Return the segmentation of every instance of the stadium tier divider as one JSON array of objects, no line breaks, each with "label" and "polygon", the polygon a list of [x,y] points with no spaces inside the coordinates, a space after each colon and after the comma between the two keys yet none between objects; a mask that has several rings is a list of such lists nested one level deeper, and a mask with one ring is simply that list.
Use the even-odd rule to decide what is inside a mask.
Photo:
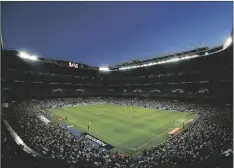
[{"label": "stadium tier divider", "polygon": [[52,158],[45,156],[42,155],[28,147],[23,141],[17,134],[6,120],[2,119],[2,120],[10,134],[16,143],[17,145],[22,146],[22,150],[23,150],[29,154],[30,154],[34,157],[44,159],[52,159]]}]

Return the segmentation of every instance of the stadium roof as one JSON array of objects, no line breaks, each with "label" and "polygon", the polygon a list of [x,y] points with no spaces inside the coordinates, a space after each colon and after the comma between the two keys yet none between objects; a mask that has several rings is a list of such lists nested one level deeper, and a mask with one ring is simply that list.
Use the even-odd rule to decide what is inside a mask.
[{"label": "stadium roof", "polygon": [[118,64],[112,67],[116,67],[127,66],[132,65],[145,63],[158,60],[170,58],[176,56],[181,57],[179,56],[188,55],[192,55],[197,53],[204,52],[209,50],[209,48],[205,46],[206,47],[198,48],[194,49],[181,52],[173,53],[175,54],[170,54],[165,56],[157,57],[155,56],[154,58],[139,60],[134,60],[130,62],[126,62],[124,63]]}]

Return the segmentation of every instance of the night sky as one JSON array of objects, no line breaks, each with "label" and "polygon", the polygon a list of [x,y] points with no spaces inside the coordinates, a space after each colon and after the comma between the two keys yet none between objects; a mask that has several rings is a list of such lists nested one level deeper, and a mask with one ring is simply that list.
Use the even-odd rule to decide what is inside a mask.
[{"label": "night sky", "polygon": [[214,47],[223,43],[232,30],[232,2],[1,2],[2,31],[4,48],[21,50],[42,57],[74,61],[80,63],[85,63],[92,65],[100,66],[117,64],[126,61],[148,58],[154,56],[161,56],[172,52],[181,51],[195,47],[201,47],[202,41],[209,47]]}]

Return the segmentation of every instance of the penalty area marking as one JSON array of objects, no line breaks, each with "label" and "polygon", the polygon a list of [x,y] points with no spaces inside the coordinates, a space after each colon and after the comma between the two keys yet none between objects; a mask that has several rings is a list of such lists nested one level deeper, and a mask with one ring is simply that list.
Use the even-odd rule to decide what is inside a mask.
[{"label": "penalty area marking", "polygon": [[78,124],[73,121],[69,119],[68,121],[74,124],[75,125],[79,126],[86,129],[88,128],[80,124]]},{"label": "penalty area marking", "polygon": [[[134,151],[134,149],[127,146],[111,138],[108,137],[106,138],[114,142],[127,148],[133,151]],[[86,129],[86,127],[80,124],[77,124],[72,121],[73,120],[68,120],[71,122],[75,125],[82,127]],[[92,133],[91,132],[91,134],[92,134]]]},{"label": "penalty area marking", "polygon": [[129,149],[133,151],[135,150],[119,142],[108,137],[107,136],[108,139],[116,143]]},{"label": "penalty area marking", "polygon": [[[156,139],[162,135],[166,133],[167,132],[162,132],[164,133],[160,134],[147,142],[143,144],[136,148],[131,148],[115,140],[111,138],[107,137],[107,139],[111,140],[111,141],[123,146],[127,148],[128,149],[133,150],[131,151],[136,151],[137,150],[143,146],[144,146],[150,142]],[[80,124],[78,124],[71,120],[68,120],[71,122],[75,125],[82,127],[86,129],[86,127]]]},{"label": "penalty area marking", "polygon": [[142,147],[143,146],[144,146],[150,142],[153,141],[161,136],[166,133],[168,132],[164,132],[156,136],[152,139],[145,143],[136,148],[132,149],[135,151]]},{"label": "penalty area marking", "polygon": [[[171,129],[168,128],[168,130],[160,134],[159,134],[153,138],[149,141],[143,144],[136,148],[134,148],[134,151],[142,147],[143,146],[144,146],[152,141],[153,141],[159,137],[166,133],[169,133],[167,132]],[[169,121],[164,124],[163,125],[163,126],[171,122],[172,121]]]},{"label": "penalty area marking", "polygon": [[[136,148],[131,148],[113,139],[108,137],[106,138],[120,145],[124,146],[124,147],[133,151],[135,151],[142,147],[143,146],[144,146],[152,141],[156,139],[162,135],[166,133],[167,132],[164,132],[156,136],[152,139],[145,143]],[[86,127],[80,124],[78,124],[71,120],[68,120],[75,125],[82,127],[86,129]]]}]

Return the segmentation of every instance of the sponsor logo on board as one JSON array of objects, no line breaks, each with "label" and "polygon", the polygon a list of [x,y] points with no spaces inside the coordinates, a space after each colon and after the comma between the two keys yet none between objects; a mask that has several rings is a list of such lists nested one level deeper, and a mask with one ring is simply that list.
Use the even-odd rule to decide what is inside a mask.
[{"label": "sponsor logo on board", "polygon": [[98,139],[99,138],[94,137],[87,133],[83,133],[83,135],[85,138],[90,140],[94,142],[104,148],[108,149],[109,150],[115,147],[113,147],[113,146],[105,142]]}]

